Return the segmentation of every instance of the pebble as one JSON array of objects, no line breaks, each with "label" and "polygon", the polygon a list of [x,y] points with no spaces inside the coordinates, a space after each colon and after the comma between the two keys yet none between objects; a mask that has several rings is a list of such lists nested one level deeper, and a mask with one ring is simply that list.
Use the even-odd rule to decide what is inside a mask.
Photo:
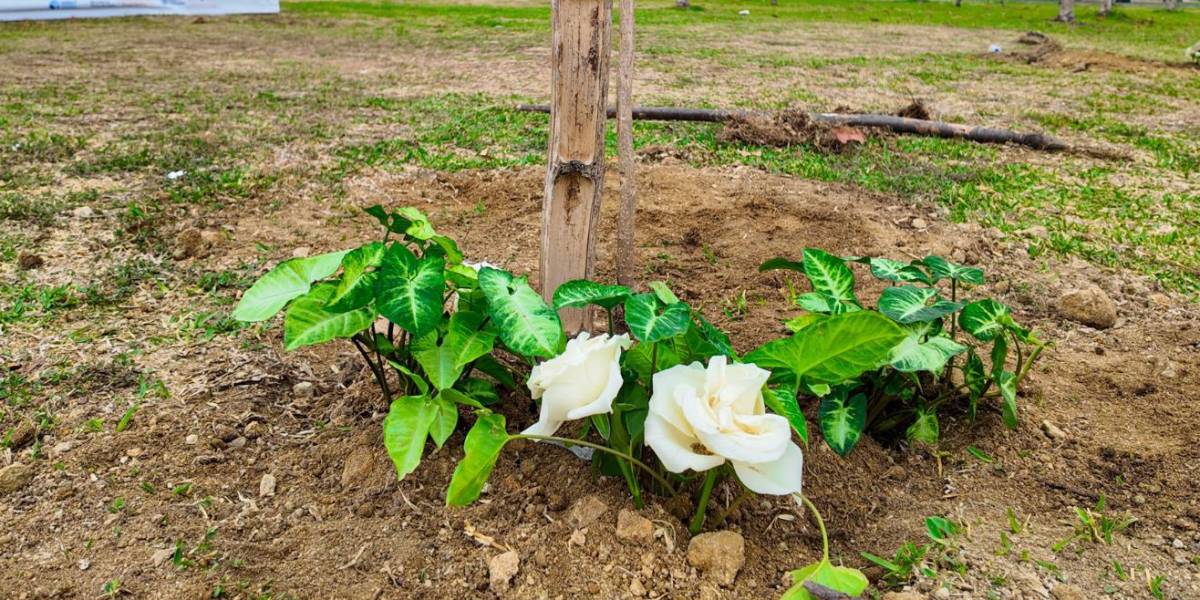
[{"label": "pebble", "polygon": [[914,218],[910,221],[910,225],[915,229],[924,229],[928,228],[928,222],[921,218]]},{"label": "pebble", "polygon": [[343,488],[353,487],[366,481],[370,475],[374,465],[375,455],[373,448],[360,446],[352,450],[344,465],[340,480]]},{"label": "pebble", "polygon": [[174,552],[174,548],[164,548],[155,551],[151,557],[152,564],[156,567],[160,566],[173,556]]},{"label": "pebble", "polygon": [[189,434],[184,438],[184,443],[188,445],[193,445],[197,444],[199,439],[197,434]]},{"label": "pebble", "polygon": [[243,435],[250,440],[257,439],[266,433],[266,427],[260,421],[252,421],[243,428]]},{"label": "pebble", "polygon": [[720,531],[700,534],[690,540],[687,551],[688,563],[722,586],[732,585],[745,560],[745,542],[740,534],[730,531]]},{"label": "pebble", "polygon": [[73,209],[72,213],[75,218],[86,219],[96,218],[97,214],[95,210],[88,206],[80,206]]},{"label": "pebble", "polygon": [[944,587],[940,587],[933,593],[933,597],[938,600],[948,600],[950,597],[950,591]]},{"label": "pebble", "polygon": [[1057,600],[1085,600],[1087,598],[1081,589],[1073,585],[1065,584],[1061,584],[1054,587],[1051,591],[1051,595]]},{"label": "pebble", "polygon": [[499,594],[507,591],[513,579],[519,571],[519,555],[514,549],[494,557],[488,562],[489,578],[489,585],[492,591]]},{"label": "pebble", "polygon": [[1067,436],[1065,432],[1046,419],[1041,422],[1041,429],[1046,436],[1054,440],[1061,440],[1066,439]]},{"label": "pebble", "polygon": [[314,393],[314,386],[313,382],[303,381],[295,384],[292,390],[294,395],[301,397],[312,397]]},{"label": "pebble", "polygon": [[616,536],[620,539],[640,543],[648,543],[653,540],[654,534],[653,523],[648,519],[629,509],[623,509],[618,513]]},{"label": "pebble", "polygon": [[639,579],[635,578],[630,582],[629,591],[632,596],[637,597],[642,597],[646,595],[646,590],[644,586]]},{"label": "pebble", "polygon": [[299,258],[306,257],[310,255],[312,251],[310,247],[304,246],[295,248],[292,252],[292,257]]},{"label": "pebble", "polygon": [[1115,304],[1109,296],[1099,287],[1093,285],[1086,288],[1069,291],[1061,296],[1058,302],[1058,313],[1065,318],[1098,329],[1108,329],[1115,325],[1117,318],[1117,313]]},{"label": "pebble", "polygon": [[259,493],[259,497],[270,497],[275,495],[277,482],[275,476],[269,473],[265,473],[260,480]]},{"label": "pebble", "polygon": [[49,453],[50,457],[55,458],[62,456],[77,446],[77,442],[71,441],[64,441],[56,444],[51,448]]},{"label": "pebble", "polygon": [[571,509],[569,517],[569,521],[573,527],[578,528],[586,527],[598,520],[608,509],[607,505],[595,495],[589,495],[577,501]]},{"label": "pebble", "polygon": [[32,480],[34,476],[34,472],[31,467],[22,463],[14,463],[0,469],[0,495],[7,495],[22,489],[28,485]]}]

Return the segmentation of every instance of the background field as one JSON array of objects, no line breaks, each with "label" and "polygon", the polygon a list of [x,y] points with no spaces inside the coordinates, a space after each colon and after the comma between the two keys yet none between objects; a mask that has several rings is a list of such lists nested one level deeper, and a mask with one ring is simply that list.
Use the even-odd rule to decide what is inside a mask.
[{"label": "background field", "polygon": [[[0,499],[0,587],[35,597],[94,597],[113,579],[140,596],[440,597],[486,587],[488,549],[461,533],[469,525],[521,550],[523,568],[516,597],[628,596],[634,579],[654,596],[778,596],[784,573],[816,555],[812,528],[773,517],[792,509],[767,501],[738,515],[752,561],[732,591],[708,586],[687,569],[684,534],[667,506],[653,509],[663,535],[651,548],[628,549],[598,524],[587,549],[567,545],[566,500],[598,493],[614,511],[624,503],[618,485],[562,461],[553,448],[526,448],[500,465],[490,503],[457,512],[440,509],[440,494],[455,457],[437,454],[415,479],[395,484],[378,443],[378,402],[349,349],[283,354],[277,328],[244,328],[227,316],[240,290],[278,259],[349,246],[372,233],[359,209],[376,202],[419,204],[473,255],[522,272],[534,268],[547,118],[510,110],[517,103],[548,99],[548,8],[540,4],[313,2],[285,2],[283,15],[262,18],[132,19],[0,25],[0,429],[10,459],[35,465],[34,483]],[[860,550],[889,555],[904,539],[920,539],[923,516],[949,513],[971,524],[965,573],[942,576],[961,597],[1037,597],[1057,585],[1145,598],[1147,574],[1166,576],[1167,597],[1193,597],[1197,588],[1196,388],[1200,381],[1200,117],[1200,71],[1182,52],[1200,39],[1198,11],[1121,6],[1107,19],[1082,5],[1079,27],[1052,23],[1053,5],[920,2],[699,2],[688,12],[660,0],[639,7],[636,97],[641,104],[891,112],[918,98],[944,121],[1041,131],[1128,156],[1119,160],[925,138],[872,135],[862,147],[844,153],[721,143],[716,125],[637,123],[644,216],[638,242],[647,277],[683,281],[682,294],[714,300],[702,309],[750,346],[777,333],[786,281],[753,272],[758,260],[812,246],[901,258],[943,251],[989,269],[987,293],[999,295],[1057,344],[1025,399],[1020,432],[1004,431],[993,413],[945,440],[940,458],[879,439],[844,462],[815,446],[808,458],[812,496],[832,509],[836,553],[861,566]],[[1071,533],[1072,506],[1093,505],[1102,492],[1114,510],[1132,510],[1141,520],[1117,545],[1054,553],[1050,546]],[[1100,333],[1061,320],[1053,306],[1061,291],[1091,282],[1105,289],[1121,309],[1117,328]],[[1032,522],[1009,553],[997,555],[1008,506]],[[1031,63],[1017,37],[1040,30],[1062,46]],[[259,479],[269,471],[281,481],[277,497],[257,498]],[[1068,432],[1066,441],[1041,434],[1046,419]],[[600,253],[605,275],[611,230],[606,227]],[[1112,561],[1137,570],[1126,581],[1114,573]],[[139,407],[119,433],[116,427],[132,404]],[[982,448],[993,464],[974,457],[966,446]],[[163,558],[179,544],[186,562]]]}]

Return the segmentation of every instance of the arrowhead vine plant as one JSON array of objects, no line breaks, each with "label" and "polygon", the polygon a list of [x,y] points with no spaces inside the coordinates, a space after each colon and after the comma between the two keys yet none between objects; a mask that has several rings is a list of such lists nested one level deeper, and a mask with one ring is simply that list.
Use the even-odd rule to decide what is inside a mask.
[{"label": "arrowhead vine plant", "polygon": [[[266,321],[282,311],[285,350],[345,339],[357,348],[389,405],[383,424],[384,443],[400,480],[418,468],[428,441],[440,448],[454,433],[464,412],[475,417],[445,494],[448,506],[469,505],[479,497],[505,445],[516,440],[554,443],[590,460],[600,473],[622,478],[639,508],[648,494],[672,497],[689,493],[696,503],[688,528],[694,535],[705,528],[710,497],[719,480],[730,479],[743,492],[713,524],[719,525],[733,508],[754,494],[789,495],[809,509],[823,534],[823,560],[793,572],[796,584],[786,597],[800,600],[822,587],[857,596],[867,585],[860,572],[831,564],[823,522],[810,501],[802,496],[803,446],[810,442],[807,422],[798,399],[819,397],[820,430],[829,446],[844,456],[868,428],[884,431],[907,424],[908,438],[931,443],[938,439],[937,409],[965,397],[972,415],[978,403],[999,396],[1006,423],[1016,424],[1015,391],[1044,345],[1013,321],[1006,307],[990,299],[965,304],[957,299],[960,286],[982,283],[982,272],[933,257],[907,264],[881,259],[840,259],[819,250],[804,250],[803,263],[774,258],[761,267],[797,270],[810,280],[813,290],[794,299],[806,312],[786,323],[793,333],[740,356],[726,335],[659,281],[646,292],[584,280],[567,281],[548,304],[523,278],[490,265],[468,263],[452,238],[439,234],[425,215],[410,206],[391,212],[375,205],[367,210],[384,228],[383,238],[360,247],[279,263],[245,292],[233,315],[241,321]],[[499,407],[500,388],[525,389],[539,405],[536,423],[512,434]],[[879,298],[879,311],[864,309],[855,295],[850,260],[865,263],[876,277],[895,283]],[[581,332],[568,340],[557,311],[590,306],[606,312],[608,327],[604,333]],[[990,342],[991,369],[984,368],[977,346]],[[958,328],[974,337],[972,345],[958,342]],[[1014,369],[1008,369],[1010,347],[1016,355]],[[949,285],[949,298],[942,298],[941,281]]]},{"label": "arrowhead vine plant", "polygon": [[[984,275],[981,269],[954,264],[936,255],[905,263],[885,258],[840,258],[818,249],[804,249],[801,262],[778,258],[762,263],[760,271],[779,269],[801,272],[810,283],[812,291],[794,296],[794,302],[805,312],[787,322],[787,327],[798,334],[847,316],[871,314],[879,344],[888,348],[886,362],[864,368],[858,376],[846,372],[839,383],[803,377],[794,382],[803,393],[819,398],[819,425],[826,443],[841,456],[849,453],[866,430],[885,434],[902,428],[909,441],[935,445],[940,437],[939,409],[963,401],[967,415],[973,420],[981,402],[998,401],[1003,423],[1014,429],[1018,423],[1017,390],[1046,345],[1029,330],[1015,323],[1008,306],[989,298],[966,302],[961,297],[964,288],[984,283]],[[797,347],[791,338],[772,342],[745,358],[772,369],[811,353],[810,349]],[[865,309],[856,296],[854,275],[848,263],[862,263],[874,277],[890,284],[877,300],[878,311]],[[980,356],[989,356],[989,367]]]}]

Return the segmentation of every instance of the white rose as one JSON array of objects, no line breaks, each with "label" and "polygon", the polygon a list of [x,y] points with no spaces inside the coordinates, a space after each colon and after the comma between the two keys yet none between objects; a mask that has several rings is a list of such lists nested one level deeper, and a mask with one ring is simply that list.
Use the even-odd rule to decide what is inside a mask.
[{"label": "white rose", "polygon": [[712,357],[706,370],[699,362],[676,366],[654,374],[652,394],[645,426],[645,439],[668,470],[679,473],[689,469],[702,472],[730,461],[740,480],[753,492],[781,495],[797,493],[801,490],[803,457],[800,448],[792,442],[789,424],[783,416],[766,413],[761,391],[771,373],[752,364],[728,364],[725,356]]},{"label": "white rose", "polygon": [[593,338],[585,330],[569,341],[563,353],[534,367],[528,380],[528,386],[534,399],[541,399],[539,421],[521,433],[549,436],[554,434],[563,422],[611,412],[611,406],[623,383],[619,361],[621,352],[629,348],[631,341],[628,335],[611,336],[607,333]]}]

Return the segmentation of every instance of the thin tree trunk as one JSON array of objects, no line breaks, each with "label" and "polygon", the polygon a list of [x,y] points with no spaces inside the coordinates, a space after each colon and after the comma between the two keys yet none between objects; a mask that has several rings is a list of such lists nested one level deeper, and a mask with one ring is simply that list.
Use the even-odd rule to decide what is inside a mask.
[{"label": "thin tree trunk", "polygon": [[1098,15],[1103,17],[1107,17],[1112,13],[1113,7],[1113,0],[1101,0],[1101,6]]},{"label": "thin tree trunk", "polygon": [[[551,62],[552,78],[549,147],[542,221],[540,269],[542,296],[549,300],[558,286],[569,280],[589,277],[593,274],[595,239],[603,186],[607,91],[612,7],[611,0],[553,0]],[[564,309],[561,314],[564,328],[569,332],[579,331],[591,322],[587,309]]]},{"label": "thin tree trunk", "polygon": [[1163,0],[1167,10],[1172,11],[1178,10],[1180,4],[1179,0]]},{"label": "thin tree trunk", "polygon": [[618,283],[631,287],[635,284],[636,262],[636,186],[632,128],[634,52],[634,0],[620,0],[620,41],[617,98],[617,130],[620,177],[620,202],[617,229],[617,265]]},{"label": "thin tree trunk", "polygon": [[689,0],[675,0],[675,4],[676,8],[683,9],[688,9],[690,6]]},{"label": "thin tree trunk", "polygon": [[1059,0],[1059,11],[1056,20],[1060,22],[1070,23],[1074,23],[1076,19],[1074,9],[1074,0]]}]

